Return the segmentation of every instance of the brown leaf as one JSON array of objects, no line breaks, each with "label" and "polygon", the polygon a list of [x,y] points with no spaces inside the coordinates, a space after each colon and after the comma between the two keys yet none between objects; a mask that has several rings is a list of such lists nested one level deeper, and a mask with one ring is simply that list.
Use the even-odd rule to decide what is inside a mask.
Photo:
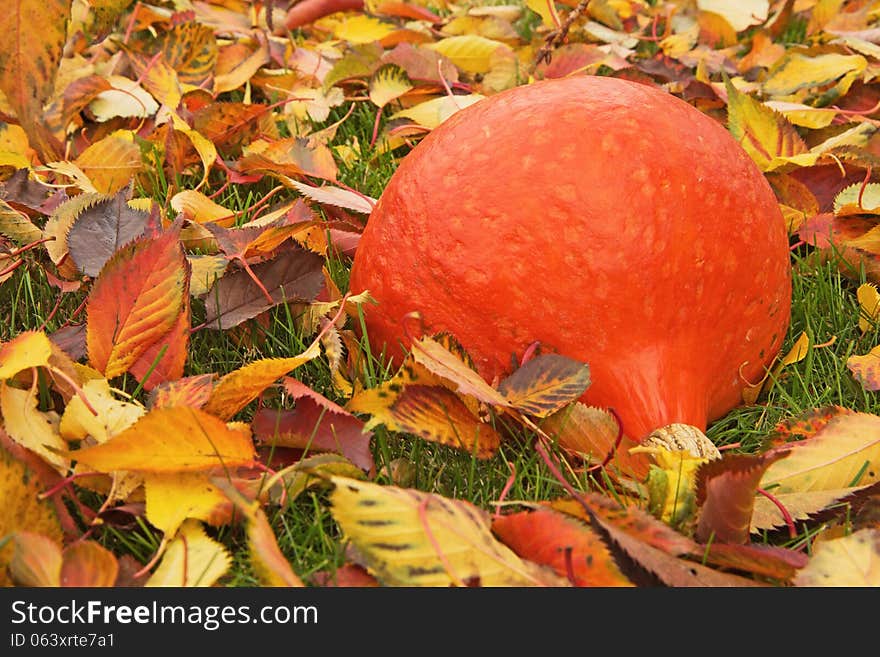
[{"label": "brown leaf", "polygon": [[296,246],[282,252],[272,260],[251,266],[253,273],[269,294],[271,302],[246,270],[225,274],[205,295],[206,311],[206,327],[220,330],[229,329],[281,303],[295,301],[313,301],[323,286],[323,257]]},{"label": "brown leaf", "polygon": [[146,229],[150,216],[148,212],[132,208],[128,203],[130,192],[122,189],[113,196],[84,209],[76,218],[68,233],[67,242],[71,257],[81,272],[93,278],[97,277],[105,264],[117,250],[141,236]]},{"label": "brown leaf", "polygon": [[541,354],[531,359],[499,383],[498,388],[499,392],[504,395],[511,407],[535,417],[546,417],[580,398],[590,384],[590,371],[588,365],[558,354]]},{"label": "brown leaf", "polygon": [[697,504],[700,508],[699,519],[695,534],[696,539],[703,542],[748,543],[752,512],[756,493],[763,475],[770,464],[788,455],[786,450],[778,450],[760,455],[728,454],[703,464],[697,472]]},{"label": "brown leaf", "polygon": [[805,566],[810,558],[806,553],[771,545],[752,544],[748,545],[740,545],[729,543],[712,542],[709,546],[698,546],[698,552],[693,555],[694,558],[703,559],[709,564],[713,566],[766,577],[783,582],[791,581],[799,569]]}]

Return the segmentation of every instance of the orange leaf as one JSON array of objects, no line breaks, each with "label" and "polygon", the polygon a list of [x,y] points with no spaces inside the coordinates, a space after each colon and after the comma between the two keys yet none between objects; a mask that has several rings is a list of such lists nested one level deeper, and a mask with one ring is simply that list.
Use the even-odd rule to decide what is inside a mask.
[{"label": "orange leaf", "polygon": [[113,553],[94,541],[81,541],[73,544],[64,550],[60,578],[60,585],[67,587],[114,587],[118,571],[118,564]]},{"label": "orange leaf", "polygon": [[59,543],[45,535],[27,531],[17,531],[12,536],[14,548],[14,554],[8,568],[12,579],[18,586],[37,587],[60,587],[60,581],[63,557]]},{"label": "orange leaf", "polygon": [[153,409],[127,429],[99,445],[72,451],[69,455],[100,472],[130,471],[163,473],[205,470],[217,467],[229,468],[251,464],[255,455],[254,447],[248,433],[230,428],[221,420],[198,409],[185,406]]},{"label": "orange leaf", "polygon": [[189,288],[189,276],[186,277],[183,308],[171,330],[162,338],[148,347],[139,358],[130,366],[129,370],[137,379],[141,381],[145,390],[150,391],[159,383],[177,380],[183,376],[185,363],[187,358],[191,323]]},{"label": "orange leaf", "polygon": [[133,176],[141,170],[143,166],[139,147],[134,143],[133,134],[120,131],[107,136],[91,145],[76,158],[75,162],[91,181],[96,191],[103,194],[112,195],[127,186]]},{"label": "orange leaf", "polygon": [[495,518],[492,525],[492,532],[522,558],[549,566],[560,576],[570,578],[575,586],[632,586],[631,582],[622,574],[603,540],[586,524],[574,517],[548,509],[539,509],[534,511],[517,513]]},{"label": "orange leaf", "polygon": [[87,351],[90,364],[109,379],[124,373],[153,345],[161,340],[178,322],[185,297],[189,274],[184,253],[179,243],[179,230],[172,229],[155,238],[143,237],[117,251],[101,270],[89,297],[87,308]]}]

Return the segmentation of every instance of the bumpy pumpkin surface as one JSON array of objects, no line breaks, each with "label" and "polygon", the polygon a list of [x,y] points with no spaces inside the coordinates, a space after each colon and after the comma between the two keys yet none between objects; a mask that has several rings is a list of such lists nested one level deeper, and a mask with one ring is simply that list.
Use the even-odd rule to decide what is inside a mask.
[{"label": "bumpy pumpkin surface", "polygon": [[[781,347],[789,322],[791,287],[787,232],[773,192],[757,167],[722,125],[676,97],[653,87],[611,78],[579,76],[518,87],[483,100],[453,115],[404,157],[369,218],[350,273],[352,292],[368,290],[379,303],[366,309],[367,335],[375,352],[385,347],[398,363],[411,337],[447,330],[459,340],[487,381],[507,374],[532,342],[590,364],[592,383],[581,401],[617,410],[628,436],[638,439],[666,423],[688,423],[701,429],[739,404],[745,382],[758,380]],[[421,314],[422,324],[403,318],[414,310]]]}]

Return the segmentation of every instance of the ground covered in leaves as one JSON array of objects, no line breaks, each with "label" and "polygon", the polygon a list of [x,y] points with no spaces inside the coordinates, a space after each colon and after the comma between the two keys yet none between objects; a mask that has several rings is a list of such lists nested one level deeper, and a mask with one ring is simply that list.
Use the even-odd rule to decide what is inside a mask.
[{"label": "ground covered in leaves", "polygon": [[[880,402],[879,294],[880,136],[880,3],[863,0],[523,1],[261,0],[9,0],[0,18],[0,486],[0,584],[33,586],[392,585],[473,586],[874,586],[880,584]],[[495,386],[480,379],[463,350],[447,335],[423,337],[398,371],[370,349],[359,329],[373,299],[348,293],[348,271],[370,211],[401,157],[453,113],[513,86],[572,75],[607,75],[662,87],[724,124],[765,174],[776,194],[790,234],[794,289],[790,336],[766,377],[747,388],[741,407],[708,429],[720,454],[633,445],[609,411],[577,402],[590,383],[589,364],[540,353]]]}]

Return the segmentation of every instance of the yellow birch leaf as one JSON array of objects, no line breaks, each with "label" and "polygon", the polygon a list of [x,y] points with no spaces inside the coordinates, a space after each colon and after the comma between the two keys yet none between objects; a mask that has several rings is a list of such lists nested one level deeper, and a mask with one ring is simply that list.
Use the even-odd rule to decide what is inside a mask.
[{"label": "yellow birch leaf", "polygon": [[73,397],[67,405],[61,417],[59,428],[60,435],[67,441],[82,440],[90,435],[97,443],[102,443],[131,426],[147,411],[141,404],[123,401],[114,396],[106,378],[88,380],[82,386],[82,390],[91,407],[98,413],[96,417],[79,396]]},{"label": "yellow birch leaf", "polygon": [[801,52],[790,51],[769,69],[767,78],[763,84],[763,89],[766,94],[773,96],[787,96],[799,90],[827,84],[852,73],[861,74],[867,68],[867,60],[862,55],[845,55],[837,53],[828,53],[811,56]]},{"label": "yellow birch leaf", "polygon": [[176,211],[182,213],[189,220],[200,224],[209,223],[215,223],[224,227],[231,227],[235,221],[235,212],[218,204],[201,192],[193,189],[177,192],[170,200],[170,206]]},{"label": "yellow birch leaf", "polygon": [[129,184],[131,180],[143,167],[139,147],[133,142],[133,133],[129,131],[118,131],[92,144],[76,158],[75,163],[91,181],[95,191],[107,195],[113,195]]},{"label": "yellow birch leaf", "polygon": [[395,31],[396,27],[392,24],[384,22],[376,18],[360,14],[343,20],[335,26],[333,33],[335,38],[346,41],[352,44],[365,44],[380,40]]},{"label": "yellow birch leaf", "polygon": [[761,479],[760,487],[774,494],[783,493],[838,489],[872,483],[880,480],[880,468],[876,465],[880,457],[880,416],[864,413],[848,413],[834,417],[810,438],[785,445],[791,450],[787,456],[769,466]]},{"label": "yellow birch leaf", "polygon": [[[63,534],[54,508],[50,501],[41,499],[40,495],[43,491],[39,479],[23,464],[16,460],[5,450],[0,447],[0,501],[0,539],[21,530],[27,530],[39,533],[60,544]],[[0,547],[0,588],[11,585],[6,568],[14,555],[14,546],[11,542]]]},{"label": "yellow birch leaf", "polygon": [[369,96],[371,101],[380,108],[403,95],[414,87],[413,86],[404,70],[395,64],[388,64],[378,69],[371,78],[369,84]]},{"label": "yellow birch leaf", "polygon": [[394,113],[389,119],[408,118],[424,128],[434,129],[455,113],[485,98],[483,94],[471,94],[467,95],[442,96]]},{"label": "yellow birch leaf", "polygon": [[88,106],[97,122],[105,122],[118,117],[132,117],[145,118],[156,113],[159,107],[155,99],[148,93],[135,81],[123,76],[111,75],[106,79],[113,88],[99,93]]},{"label": "yellow birch leaf", "polygon": [[314,340],[307,350],[296,357],[264,359],[252,362],[222,377],[214,388],[204,410],[224,420],[228,420],[259,396],[270,385],[286,374],[320,355],[320,342]]},{"label": "yellow birch leaf", "polygon": [[812,129],[819,129],[824,128],[831,124],[838,114],[837,110],[830,108],[819,108],[797,103],[771,100],[763,102],[765,105],[780,113],[794,125]]},{"label": "yellow birch leaf", "polygon": [[0,380],[0,411],[3,417],[4,427],[9,436],[17,443],[37,454],[62,474],[66,474],[70,465],[69,459],[53,450],[65,450],[67,446],[58,431],[59,420],[55,412],[42,412],[37,409],[38,396],[35,390],[23,390],[12,387]]},{"label": "yellow birch leaf", "polygon": [[880,587],[880,529],[861,529],[841,538],[817,542],[808,564],[798,572],[793,581],[795,586],[816,587]]},{"label": "yellow birch leaf", "polygon": [[222,545],[208,536],[200,522],[190,519],[182,525],[176,538],[169,543],[158,567],[143,586],[150,587],[211,587],[228,571],[232,563],[232,557]]},{"label": "yellow birch leaf", "polygon": [[490,424],[483,422],[471,411],[457,394],[443,386],[410,385],[395,391],[393,385],[385,384],[379,387],[368,389],[354,395],[345,408],[351,412],[368,414],[372,416],[363,429],[368,431],[383,423],[389,430],[408,433],[471,453],[478,458],[489,458],[495,454],[501,442],[501,437]]},{"label": "yellow birch leaf", "polygon": [[784,116],[750,96],[736,89],[729,79],[724,78],[728,96],[728,128],[733,136],[756,163],[762,171],[767,171],[774,160],[808,152],[808,148],[795,129]]},{"label": "yellow birch leaf", "polygon": [[261,508],[258,500],[249,500],[234,486],[227,480],[215,479],[215,483],[234,505],[237,510],[243,514],[247,524],[248,545],[252,567],[259,580],[264,586],[279,587],[300,587],[304,585],[278,547],[273,530]]},{"label": "yellow birch leaf", "polygon": [[484,511],[464,500],[454,500],[416,490],[376,484],[344,477],[332,476],[334,488],[330,495],[332,514],[345,536],[357,549],[371,572],[386,586],[463,586],[475,584],[485,587],[510,586],[565,586],[568,582],[523,560],[492,535],[490,517]]},{"label": "yellow birch leaf", "polygon": [[122,470],[149,473],[167,473],[188,472],[251,465],[255,455],[255,449],[248,431],[230,428],[225,422],[201,410],[186,406],[153,408],[130,427],[101,444],[73,451],[67,454],[97,471],[108,473]]},{"label": "yellow birch leaf", "polygon": [[510,50],[510,46],[501,41],[497,41],[473,34],[465,34],[449,37],[425,46],[440,53],[447,58],[460,69],[468,73],[485,73],[492,68],[492,53],[501,48]]},{"label": "yellow birch leaf", "polygon": [[44,332],[27,331],[4,343],[0,344],[0,380],[9,379],[21,371],[35,367],[45,367],[49,365],[49,360],[52,353],[52,344]]},{"label": "yellow birch leaf", "polygon": [[857,291],[857,299],[860,307],[859,326],[861,332],[864,333],[871,329],[876,322],[880,313],[880,294],[874,284],[869,283],[865,283],[860,285]]},{"label": "yellow birch leaf", "polygon": [[177,530],[186,519],[195,519],[213,524],[220,510],[229,504],[227,497],[211,482],[211,472],[175,472],[171,473],[151,473],[145,476],[146,517],[151,524],[169,537],[175,535]]}]

